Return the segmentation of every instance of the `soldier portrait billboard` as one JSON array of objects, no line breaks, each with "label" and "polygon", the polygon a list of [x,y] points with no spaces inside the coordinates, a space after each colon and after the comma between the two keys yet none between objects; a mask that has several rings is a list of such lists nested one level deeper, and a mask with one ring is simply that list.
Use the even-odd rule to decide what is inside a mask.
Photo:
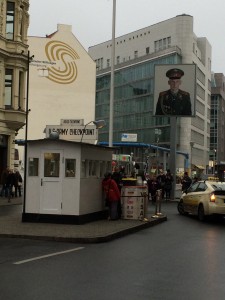
[{"label": "soldier portrait billboard", "polygon": [[155,65],[155,74],[154,97],[154,112],[155,116],[176,116],[191,117],[195,116],[195,108],[196,86],[196,64],[183,64],[177,65],[172,65]]}]

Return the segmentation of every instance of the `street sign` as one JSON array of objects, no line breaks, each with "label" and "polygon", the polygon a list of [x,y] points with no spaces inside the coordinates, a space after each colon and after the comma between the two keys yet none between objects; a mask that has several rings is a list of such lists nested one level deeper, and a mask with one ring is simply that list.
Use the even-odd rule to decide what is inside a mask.
[{"label": "street sign", "polygon": [[82,125],[83,127],[84,123],[84,119],[61,119],[61,120],[60,124],[63,125],[68,125],[72,126],[77,125]]},{"label": "street sign", "polygon": [[121,137],[121,141],[128,142],[137,142],[137,134],[123,133]]}]

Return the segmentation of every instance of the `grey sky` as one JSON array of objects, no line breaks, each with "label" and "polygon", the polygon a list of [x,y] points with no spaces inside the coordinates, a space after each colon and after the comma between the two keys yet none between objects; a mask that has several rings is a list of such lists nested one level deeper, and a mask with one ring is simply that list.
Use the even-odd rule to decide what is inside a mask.
[{"label": "grey sky", "polygon": [[[219,0],[212,1],[208,0],[169,0],[171,1],[159,0],[155,1],[151,0],[116,0],[116,37],[168,19],[184,13],[194,16],[194,32],[199,37],[206,37],[212,46],[212,71],[218,73],[225,73],[225,26],[224,22],[225,0]],[[111,39],[112,35],[112,14],[113,0],[30,0],[30,20],[29,35],[34,36],[44,36],[57,30],[57,24],[65,24],[72,25],[72,29],[73,33],[84,47],[87,51],[88,47]]]}]

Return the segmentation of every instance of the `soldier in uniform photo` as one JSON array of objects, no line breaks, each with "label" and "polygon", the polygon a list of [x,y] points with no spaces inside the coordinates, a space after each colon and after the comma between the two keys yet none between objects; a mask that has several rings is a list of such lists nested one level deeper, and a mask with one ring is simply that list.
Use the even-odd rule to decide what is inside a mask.
[{"label": "soldier in uniform photo", "polygon": [[171,69],[166,72],[166,76],[169,78],[168,83],[170,85],[170,89],[162,92],[160,92],[156,108],[156,112],[155,115],[174,115],[191,116],[192,114],[190,95],[189,93],[180,89],[179,88],[181,84],[181,78],[184,74],[184,73],[181,69],[173,68],[175,69]]}]

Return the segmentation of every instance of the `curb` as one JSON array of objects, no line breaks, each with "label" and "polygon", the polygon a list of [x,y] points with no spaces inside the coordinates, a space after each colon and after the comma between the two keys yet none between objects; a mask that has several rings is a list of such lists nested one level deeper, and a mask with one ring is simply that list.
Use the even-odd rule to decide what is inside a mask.
[{"label": "curb", "polygon": [[116,239],[124,236],[130,234],[140,231],[140,230],[148,228],[156,225],[161,223],[165,221],[167,221],[167,216],[165,216],[149,221],[147,221],[137,226],[132,226],[134,227],[124,229],[111,234],[108,234],[96,237],[68,237],[46,236],[29,235],[21,234],[6,234],[0,233],[0,237],[9,238],[16,238],[31,239],[35,240],[52,241],[64,242],[77,243],[102,243],[109,242]]}]

